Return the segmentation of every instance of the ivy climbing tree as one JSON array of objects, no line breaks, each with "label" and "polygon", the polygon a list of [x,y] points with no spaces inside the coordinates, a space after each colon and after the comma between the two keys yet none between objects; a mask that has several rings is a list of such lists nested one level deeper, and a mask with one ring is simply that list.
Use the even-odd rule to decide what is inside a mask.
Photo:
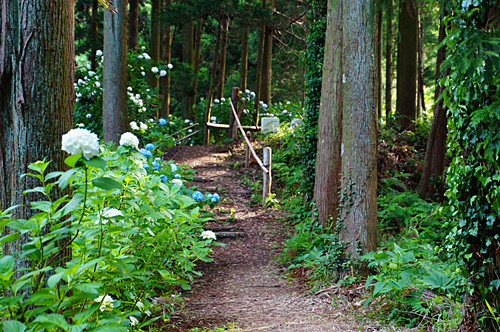
[{"label": "ivy climbing tree", "polygon": [[449,186],[447,193],[452,209],[459,222],[449,239],[463,265],[469,280],[469,288],[466,293],[465,304],[465,314],[461,330],[469,331],[481,329],[487,331],[498,331],[500,327],[492,317],[494,309],[498,318],[500,305],[500,163],[499,159],[500,147],[500,100],[499,21],[500,6],[498,2],[489,0],[450,2],[453,7],[447,12],[452,13],[448,18],[452,31],[447,38],[447,56],[443,66],[451,72],[444,80],[444,102],[448,108],[450,141],[449,148],[454,157],[448,170],[447,182]]},{"label": "ivy climbing tree", "polygon": [[317,134],[319,109],[321,97],[322,71],[324,55],[326,28],[327,0],[309,0],[311,7],[308,13],[309,31],[307,39],[307,48],[305,53],[306,69],[305,82],[306,86],[305,101],[304,128],[304,139],[301,148],[303,163],[304,164],[302,189],[306,201],[310,201],[313,197],[315,178],[315,171],[317,144]]}]

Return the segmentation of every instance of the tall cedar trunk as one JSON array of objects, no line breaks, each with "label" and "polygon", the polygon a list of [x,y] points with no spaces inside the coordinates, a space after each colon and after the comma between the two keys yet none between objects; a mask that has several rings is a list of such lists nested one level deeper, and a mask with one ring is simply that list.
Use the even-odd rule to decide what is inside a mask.
[{"label": "tall cedar trunk", "polygon": [[138,43],[138,27],[139,5],[139,0],[129,0],[130,6],[129,10],[128,25],[128,46],[130,50],[137,51]]},{"label": "tall cedar trunk", "polygon": [[114,0],[113,3],[119,13],[114,14],[108,11],[105,12],[104,21],[104,57],[103,80],[103,138],[105,143],[115,142],[118,146],[120,135],[128,130],[127,90],[127,6],[128,0]]},{"label": "tall cedar trunk", "polygon": [[420,15],[419,16],[419,20],[418,49],[417,55],[418,59],[417,82],[418,86],[417,105],[417,119],[421,115],[424,110],[425,112],[425,103],[423,75],[423,68],[424,64],[423,57],[423,27]]},{"label": "tall cedar trunk", "polygon": [[400,37],[398,47],[397,76],[397,100],[396,113],[401,130],[413,130],[414,126],[413,122],[416,118],[416,95],[417,57],[418,27],[418,12],[416,0],[408,0],[405,2],[401,2],[400,7],[399,29]]},{"label": "tall cedar trunk", "polygon": [[[157,65],[160,59],[161,47],[160,43],[161,39],[161,23],[160,19],[161,9],[162,0],[152,0],[151,3],[152,6],[151,11],[151,25],[150,48],[150,56],[152,60]],[[155,73],[149,71],[149,82],[151,87],[155,88],[159,86],[159,79]]]},{"label": "tall cedar trunk", "polygon": [[[342,137],[341,156],[342,160],[341,193],[341,199],[344,203],[340,211],[340,218],[343,225],[340,230],[339,237],[345,245],[346,253],[357,260],[362,254],[376,250],[377,228],[377,118],[375,111],[376,94],[375,79],[375,60],[372,55],[375,51],[374,6],[375,0],[346,0],[343,5],[343,67]],[[367,270],[362,268],[359,273],[366,274]]]},{"label": "tall cedar trunk", "polygon": [[196,23],[195,42],[196,40],[194,55],[193,72],[192,87],[192,91],[189,102],[190,107],[189,118],[196,121],[193,107],[196,102],[198,82],[200,64],[201,52],[202,25],[202,18],[198,18]]},{"label": "tall cedar trunk", "polygon": [[90,56],[91,68],[94,73],[97,69],[97,63],[96,52],[98,49],[100,44],[98,38],[98,16],[97,18],[98,10],[98,0],[92,0],[92,4],[90,36],[91,44],[91,52]]},{"label": "tall cedar trunk", "polygon": [[267,25],[266,24],[264,32],[264,46],[263,50],[261,74],[260,91],[260,99],[266,104],[271,104],[271,92],[272,70],[272,40],[273,30],[271,26]]},{"label": "tall cedar trunk", "polygon": [[342,120],[343,97],[342,92],[343,44],[342,26],[343,22],[343,1],[338,1],[335,5],[328,0],[328,11],[324,61],[322,76],[322,89],[319,115],[318,120],[316,171],[314,194],[318,213],[318,220],[323,226],[334,225],[338,219],[340,176],[342,163],[341,156]]},{"label": "tall cedar trunk", "polygon": [[210,119],[212,101],[216,78],[216,70],[218,61],[218,57],[221,35],[222,24],[219,22],[217,33],[216,42],[214,53],[214,57],[212,67],[211,78],[209,87],[209,91],[207,96],[206,103],[204,131],[204,145],[209,145],[210,141],[209,137],[210,133],[209,127],[207,125]]},{"label": "tall cedar trunk", "polygon": [[[47,172],[65,170],[64,155],[61,149],[61,137],[72,128],[72,115],[74,95],[74,2],[65,0],[54,0],[49,2],[40,0],[28,2],[22,6],[20,2],[1,0],[0,5],[0,177],[0,209],[3,210],[14,205],[20,206],[12,211],[13,218],[30,218],[33,214],[29,202],[40,199],[40,195],[32,193],[23,196],[23,191],[39,186],[40,182],[33,177],[25,177],[21,179],[21,175],[28,172],[28,164],[46,158],[51,162]],[[21,235],[20,239],[9,243],[3,243],[3,255],[12,255],[20,252],[22,244],[28,240],[27,235]],[[16,269],[27,265],[25,260],[16,260]],[[53,189],[53,199],[57,200],[59,192]],[[7,235],[5,231],[2,236]]]},{"label": "tall cedar trunk", "polygon": [[377,73],[376,78],[376,106],[377,118],[381,120],[382,114],[382,50],[383,38],[382,40],[383,32],[383,11],[382,4],[380,4],[377,13],[377,23],[376,46],[376,69]]},{"label": "tall cedar trunk", "polygon": [[[191,68],[193,67],[193,58],[194,36],[194,25],[193,20],[183,25],[182,61]],[[192,87],[190,82],[184,89],[182,96],[182,115],[186,120],[189,116],[190,108],[190,98]]]},{"label": "tall cedar trunk", "polygon": [[[259,109],[260,111],[259,103],[261,99],[260,86],[261,88],[261,75],[263,60],[263,54],[265,39],[265,24],[264,19],[260,25],[259,38],[257,63],[256,74],[255,97],[255,103],[254,107],[255,109],[254,118],[254,122],[257,126],[259,117]],[[267,5],[267,0],[262,0],[262,6],[264,10]]]},{"label": "tall cedar trunk", "polygon": [[[158,118],[162,117],[167,118],[170,113],[170,69],[167,75],[160,78],[160,92],[162,96],[162,103],[161,108],[159,112]],[[171,53],[172,33],[172,29],[171,25],[166,25],[162,33],[162,59],[165,63],[170,64],[171,62]],[[172,0],[166,0],[165,5],[166,7],[170,7],[172,4]]]},{"label": "tall cedar trunk", "polygon": [[386,122],[388,124],[390,120],[392,111],[392,96],[393,74],[393,28],[392,24],[393,14],[393,0],[388,0],[386,4],[387,23],[386,46],[386,79],[385,100]]},{"label": "tall cedar trunk", "polygon": [[[447,128],[447,111],[443,105],[443,100],[441,97],[444,87],[438,82],[443,76],[440,67],[444,60],[446,55],[446,47],[442,46],[437,52],[436,69],[436,80],[434,114],[433,120],[428,137],[422,177],[418,189],[419,195],[424,199],[442,200],[444,193],[444,179],[446,146]],[[445,24],[441,21],[439,32],[438,43],[440,44],[446,36],[446,29]]]},{"label": "tall cedar trunk", "polygon": [[240,75],[239,89],[243,92],[247,89],[247,81],[248,65],[249,43],[249,26],[245,25],[242,31],[242,45],[241,52]]},{"label": "tall cedar trunk", "polygon": [[222,20],[223,32],[222,30],[221,51],[221,56],[219,76],[219,83],[218,90],[216,95],[218,99],[222,98],[224,93],[225,75],[226,70],[227,48],[228,39],[229,21],[228,17],[224,13],[224,19]]}]

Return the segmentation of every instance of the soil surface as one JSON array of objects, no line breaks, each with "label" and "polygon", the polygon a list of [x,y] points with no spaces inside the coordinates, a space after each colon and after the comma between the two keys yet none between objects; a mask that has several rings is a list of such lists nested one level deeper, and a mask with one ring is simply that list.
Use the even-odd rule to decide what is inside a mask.
[{"label": "soil surface", "polygon": [[222,201],[216,208],[216,222],[206,223],[207,227],[218,225],[234,226],[241,235],[236,238],[220,238],[216,240],[226,246],[213,245],[211,256],[214,262],[198,264],[198,269],[204,274],[191,284],[192,289],[184,293],[185,304],[162,330],[184,332],[194,328],[211,329],[230,325],[229,331],[295,331],[299,332],[342,331],[396,331],[396,329],[368,319],[365,311],[360,310],[361,298],[365,288],[361,285],[344,288],[335,286],[310,294],[301,282],[301,271],[296,271],[294,279],[275,259],[282,251],[286,226],[283,220],[284,212],[271,209],[262,209],[260,204],[253,202],[251,197],[255,190],[242,183],[243,178],[255,179],[261,175],[256,165],[248,169],[240,167],[234,169],[235,160],[244,161],[243,153],[232,153],[232,148],[223,148],[212,146],[196,146],[192,147],[173,147],[165,157],[178,163],[191,166],[203,182],[194,182],[186,185],[218,192]]}]

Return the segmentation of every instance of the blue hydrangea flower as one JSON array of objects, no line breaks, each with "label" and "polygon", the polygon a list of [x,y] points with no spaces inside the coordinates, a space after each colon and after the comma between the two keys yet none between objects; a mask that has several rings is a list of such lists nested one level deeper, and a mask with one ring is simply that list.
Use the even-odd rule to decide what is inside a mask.
[{"label": "blue hydrangea flower", "polygon": [[213,195],[209,193],[208,195],[207,193],[207,198],[211,199],[213,196]]},{"label": "blue hydrangea flower", "polygon": [[144,148],[141,148],[140,151],[141,154],[147,157],[152,157],[152,155],[151,151],[148,150]]},{"label": "blue hydrangea flower", "polygon": [[159,124],[162,125],[162,126],[166,124],[167,122],[165,119],[161,118],[159,120]]},{"label": "blue hydrangea flower", "polygon": [[174,177],[177,179],[179,179],[183,177],[179,174],[175,174]]},{"label": "blue hydrangea flower", "polygon": [[177,170],[177,165],[172,163],[171,165],[170,163],[171,170],[172,172],[176,172]]},{"label": "blue hydrangea flower", "polygon": [[149,169],[149,165],[147,163],[143,163],[143,168],[147,170]]},{"label": "blue hydrangea flower", "polygon": [[160,180],[165,183],[168,182],[168,178],[164,175],[162,175],[164,174],[160,175]]},{"label": "blue hydrangea flower", "polygon": [[156,157],[155,160],[159,162],[160,160],[161,162],[161,158],[160,157]]},{"label": "blue hydrangea flower", "polygon": [[150,143],[146,144],[145,148],[148,150],[154,149],[155,148],[154,144]]},{"label": "blue hydrangea flower", "polygon": [[196,191],[192,194],[192,198],[198,201],[201,201],[203,199],[203,195],[200,191]]},{"label": "blue hydrangea flower", "polygon": [[216,193],[214,194],[213,194],[211,198],[211,202],[215,203],[216,202],[220,200],[220,196]]},{"label": "blue hydrangea flower", "polygon": [[160,166],[160,165],[157,161],[153,161],[152,164],[153,168],[158,171]]}]

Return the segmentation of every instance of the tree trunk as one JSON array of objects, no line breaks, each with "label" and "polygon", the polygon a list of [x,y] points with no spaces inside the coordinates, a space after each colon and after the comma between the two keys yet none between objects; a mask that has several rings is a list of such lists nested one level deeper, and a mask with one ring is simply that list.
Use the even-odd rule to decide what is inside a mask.
[{"label": "tree trunk", "polygon": [[[258,126],[259,113],[260,107],[259,109],[259,104],[261,96],[260,90],[261,84],[261,77],[263,58],[263,54],[265,39],[265,23],[263,20],[260,25],[260,29],[258,49],[258,53],[257,58],[258,58],[256,72],[255,98],[255,102],[254,109],[255,107],[254,119],[254,123]],[[264,10],[266,7],[266,0],[262,0],[262,5]]]},{"label": "tree trunk", "polygon": [[271,102],[271,91],[272,69],[272,38],[273,32],[272,28],[266,24],[264,32],[264,45],[263,52],[261,73],[260,98],[264,103],[269,105]]},{"label": "tree trunk", "polygon": [[91,25],[90,31],[91,49],[90,59],[91,65],[91,69],[95,72],[97,68],[97,63],[96,52],[98,49],[100,44],[98,38],[98,19],[97,15],[98,11],[98,0],[92,0]]},{"label": "tree trunk", "polygon": [[140,9],[139,6],[139,0],[129,0],[130,5],[128,23],[128,46],[130,50],[137,51],[138,43],[138,18]]},{"label": "tree trunk", "polygon": [[195,116],[193,108],[196,102],[198,81],[201,56],[201,49],[202,27],[202,18],[198,18],[196,25],[195,39],[196,41],[194,58],[193,71],[192,88],[192,92],[190,96],[189,107],[190,111],[189,114],[189,118],[195,121]]},{"label": "tree trunk", "polygon": [[418,51],[418,76],[417,80],[418,84],[417,107],[417,119],[421,115],[424,110],[425,112],[425,98],[424,94],[423,73],[423,68],[424,64],[423,59],[423,27],[420,16],[419,14],[419,20]]},{"label": "tree trunk", "polygon": [[416,118],[416,97],[417,57],[418,27],[418,9],[416,0],[409,0],[400,4],[400,12],[399,27],[400,37],[398,47],[397,76],[397,100],[396,113],[398,117],[398,123],[402,131],[407,130],[414,130],[414,126],[413,122]]},{"label": "tree trunk", "polygon": [[[161,45],[160,47],[161,33],[161,23],[160,19],[161,11],[161,0],[152,0],[151,3],[152,6],[151,11],[151,25],[150,48],[150,56],[155,65],[159,64]],[[149,82],[152,88],[157,88],[159,85],[159,79],[155,73],[149,71]]]},{"label": "tree trunk", "polygon": [[[39,200],[42,196],[32,193],[23,196],[23,191],[39,186],[40,182],[34,177],[20,178],[22,174],[29,173],[28,164],[46,158],[51,162],[47,172],[65,170],[64,155],[61,149],[61,138],[72,126],[72,118],[74,94],[74,2],[65,0],[41,1],[32,1],[22,6],[19,1],[4,1],[0,1],[0,190],[0,209],[4,210],[12,205],[20,205],[11,212],[14,218],[29,219],[33,214],[29,202]],[[26,233],[16,241],[3,244],[3,255],[17,255],[21,250],[22,244],[28,240]],[[16,269],[27,265],[27,260],[16,260]],[[60,192],[53,190],[55,201]],[[8,235],[5,230],[1,236]]]},{"label": "tree trunk", "polygon": [[392,95],[393,73],[393,29],[392,25],[393,13],[393,0],[388,0],[386,4],[387,22],[387,28],[386,51],[386,80],[385,101],[386,121],[388,125],[391,117],[392,109]]},{"label": "tree trunk", "polygon": [[248,64],[249,42],[249,26],[245,25],[242,31],[242,47],[241,52],[240,75],[239,89],[244,93],[247,88],[247,82]]},{"label": "tree trunk", "polygon": [[[357,259],[363,254],[376,250],[377,230],[377,116],[375,112],[376,93],[375,80],[375,60],[373,56],[375,49],[375,35],[373,11],[375,0],[348,0],[343,3],[343,43],[344,47],[343,62],[342,144],[341,149],[342,166],[341,187],[341,200],[343,204],[340,210],[340,218],[343,225],[340,229],[339,235],[348,256]],[[364,275],[369,271],[361,267],[360,273]]]},{"label": "tree trunk", "polygon": [[326,36],[321,99],[318,121],[316,171],[314,194],[318,213],[318,221],[325,226],[334,226],[338,217],[340,177],[342,163],[341,154],[343,96],[342,86],[343,56],[343,11],[344,1],[339,1],[334,5],[328,0],[327,30]]},{"label": "tree trunk", "polygon": [[376,106],[377,118],[380,119],[382,118],[382,50],[383,38],[382,40],[383,32],[383,11],[382,4],[379,4],[379,7],[377,11],[377,23],[376,46]]},{"label": "tree trunk", "polygon": [[[444,175],[445,167],[446,141],[447,133],[447,111],[443,106],[444,101],[441,97],[444,88],[438,81],[445,76],[441,74],[440,68],[446,56],[446,47],[442,46],[437,52],[436,69],[436,75],[434,115],[427,142],[426,151],[424,162],[423,174],[418,189],[419,195],[424,199],[442,200],[445,190],[444,185],[445,179]],[[442,43],[446,35],[446,29],[445,24],[441,21],[439,31],[438,44]]]},{"label": "tree trunk", "polygon": [[229,25],[229,21],[228,17],[224,14],[224,19],[222,20],[223,32],[222,37],[221,52],[221,56],[219,76],[219,83],[218,90],[216,95],[218,99],[224,98],[224,91],[225,77],[226,67],[227,51],[228,35]]},{"label": "tree trunk", "polygon": [[213,93],[215,85],[216,75],[216,71],[218,60],[218,55],[220,43],[221,35],[221,30],[222,26],[220,22],[219,23],[217,33],[215,49],[214,53],[214,58],[212,67],[211,78],[209,89],[209,92],[207,96],[206,103],[205,119],[204,130],[204,145],[208,145],[210,142],[209,138],[210,132],[209,128],[206,123],[209,122],[210,118],[212,101]]},{"label": "tree trunk", "polygon": [[[193,59],[194,37],[194,25],[193,20],[183,25],[183,37],[182,50],[183,54],[182,57],[182,61],[189,66],[192,71],[193,65]],[[190,98],[192,87],[190,83],[189,86],[184,87],[184,90],[182,96],[182,115],[185,120],[189,117],[190,109]]]},{"label": "tree trunk", "polygon": [[119,12],[115,14],[108,11],[105,12],[104,21],[104,59],[103,82],[103,138],[105,143],[115,142],[118,146],[120,135],[128,130],[127,91],[127,6],[128,0],[114,0],[113,3]]},{"label": "tree trunk", "polygon": [[[160,78],[160,90],[162,97],[162,103],[160,111],[158,117],[168,118],[170,111],[170,69],[167,75]],[[162,59],[165,63],[170,64],[171,62],[171,53],[172,33],[172,29],[171,25],[167,25],[162,33]],[[166,0],[165,5],[166,7],[170,7],[172,4],[172,0]]]}]

